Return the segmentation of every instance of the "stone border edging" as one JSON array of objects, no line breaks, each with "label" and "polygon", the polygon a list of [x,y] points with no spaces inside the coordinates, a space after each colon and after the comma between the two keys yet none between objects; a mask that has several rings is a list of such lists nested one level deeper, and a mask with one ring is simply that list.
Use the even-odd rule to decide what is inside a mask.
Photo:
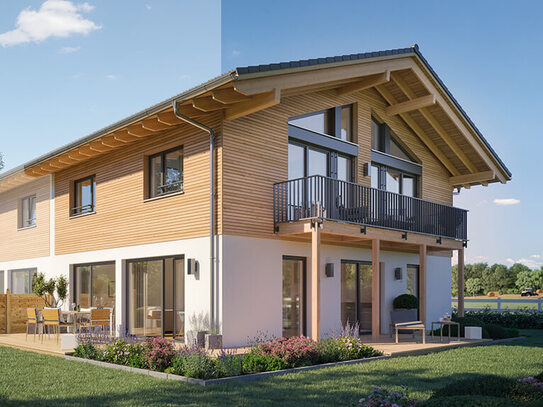
[{"label": "stone border edging", "polygon": [[387,355],[360,359],[337,362],[300,367],[267,372],[262,372],[244,375],[204,380],[160,372],[109,363],[105,362],[65,355],[64,358],[68,360],[83,362],[92,364],[103,367],[127,371],[151,376],[163,379],[175,380],[205,386],[232,381],[241,382],[256,380],[269,377],[276,376],[303,371],[312,370],[330,367],[368,362],[376,360],[388,359],[392,357]]}]

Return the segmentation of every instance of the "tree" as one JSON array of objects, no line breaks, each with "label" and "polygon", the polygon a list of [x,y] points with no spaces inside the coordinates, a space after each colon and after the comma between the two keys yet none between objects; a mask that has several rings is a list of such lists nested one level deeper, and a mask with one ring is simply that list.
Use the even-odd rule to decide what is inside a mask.
[{"label": "tree", "polygon": [[1,171],[4,167],[3,155],[0,151],[0,169]]},{"label": "tree", "polygon": [[514,288],[515,278],[514,280],[513,273],[504,265],[498,264],[494,264],[489,268],[484,270],[482,276],[482,282],[483,288],[485,292],[491,291],[495,291],[504,292],[510,288]]},{"label": "tree", "polygon": [[538,289],[543,288],[543,269],[537,270],[529,270],[531,269],[519,272],[517,276],[516,285],[520,291],[526,288],[531,288],[535,290]]},{"label": "tree", "polygon": [[[34,294],[43,298],[47,307],[60,307],[67,297],[68,282],[65,276],[59,276],[59,278],[46,280],[44,273],[38,273],[33,280],[32,287]],[[58,296],[55,299],[55,290]]]},{"label": "tree", "polygon": [[475,296],[480,293],[482,289],[482,285],[481,280],[480,278],[469,278],[466,282],[465,286],[467,294],[471,296]]}]

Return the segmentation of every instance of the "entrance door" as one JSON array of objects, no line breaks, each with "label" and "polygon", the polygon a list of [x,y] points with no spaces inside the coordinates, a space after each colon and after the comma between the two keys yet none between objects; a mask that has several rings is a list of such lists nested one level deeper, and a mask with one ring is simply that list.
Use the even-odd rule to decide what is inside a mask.
[{"label": "entrance door", "polygon": [[306,316],[306,269],[306,263],[305,258],[291,257],[283,256],[282,273],[282,336],[287,337],[305,335],[306,329],[305,314]]},{"label": "entrance door", "polygon": [[176,257],[133,260],[128,262],[128,292],[127,299],[128,305],[127,326],[130,334],[140,336],[169,336],[175,338],[183,337],[184,327],[184,274],[183,259]]},{"label": "entrance door", "polygon": [[348,323],[352,325],[358,324],[360,334],[371,333],[372,327],[372,266],[370,262],[350,261],[342,261],[341,274],[341,317],[342,327]]},{"label": "entrance door", "polygon": [[[407,282],[406,293],[413,295],[419,299],[419,265],[407,265],[407,269],[406,276]],[[419,312],[417,309],[417,316]]]}]

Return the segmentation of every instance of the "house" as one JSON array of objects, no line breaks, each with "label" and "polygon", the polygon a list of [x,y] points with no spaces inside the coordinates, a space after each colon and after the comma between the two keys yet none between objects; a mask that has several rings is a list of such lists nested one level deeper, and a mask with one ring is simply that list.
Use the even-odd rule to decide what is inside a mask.
[{"label": "house", "polygon": [[463,284],[464,247],[468,244],[467,211],[452,206],[454,190],[510,180],[512,175],[416,47],[402,49],[238,68],[0,175],[0,270],[2,284],[16,292],[30,292],[33,273],[70,276],[70,304],[113,307],[117,329],[143,336],[163,335],[180,339],[202,318],[222,332],[225,346],[242,345],[259,331],[275,335],[306,335],[318,338],[338,329],[343,322],[358,323],[361,331],[375,336],[388,332],[393,298],[408,291],[420,298],[419,318],[428,324],[451,311],[451,261],[453,252],[459,253],[459,284]]}]

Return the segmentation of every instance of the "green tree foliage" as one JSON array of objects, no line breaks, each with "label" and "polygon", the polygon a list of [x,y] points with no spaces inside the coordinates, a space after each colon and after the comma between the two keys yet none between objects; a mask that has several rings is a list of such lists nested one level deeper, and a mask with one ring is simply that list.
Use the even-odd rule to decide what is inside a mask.
[{"label": "green tree foliage", "polygon": [[1,171],[4,167],[3,155],[0,151],[0,169]]},{"label": "green tree foliage", "polygon": [[479,278],[470,278],[466,280],[465,285],[466,292],[471,296],[475,296],[481,293],[483,287],[482,286],[481,279]]},{"label": "green tree foliage", "polygon": [[520,272],[517,275],[516,283],[516,287],[521,291],[526,288],[531,288],[535,290],[543,288],[543,269],[537,270],[532,270],[528,269]]},{"label": "green tree foliage", "polygon": [[[55,306],[60,307],[67,297],[68,287],[68,283],[65,276],[59,276],[59,278],[46,280],[44,273],[39,273],[34,277],[32,287],[33,291],[36,295],[44,298],[47,307],[51,307]],[[55,290],[57,294],[55,298]]]}]

